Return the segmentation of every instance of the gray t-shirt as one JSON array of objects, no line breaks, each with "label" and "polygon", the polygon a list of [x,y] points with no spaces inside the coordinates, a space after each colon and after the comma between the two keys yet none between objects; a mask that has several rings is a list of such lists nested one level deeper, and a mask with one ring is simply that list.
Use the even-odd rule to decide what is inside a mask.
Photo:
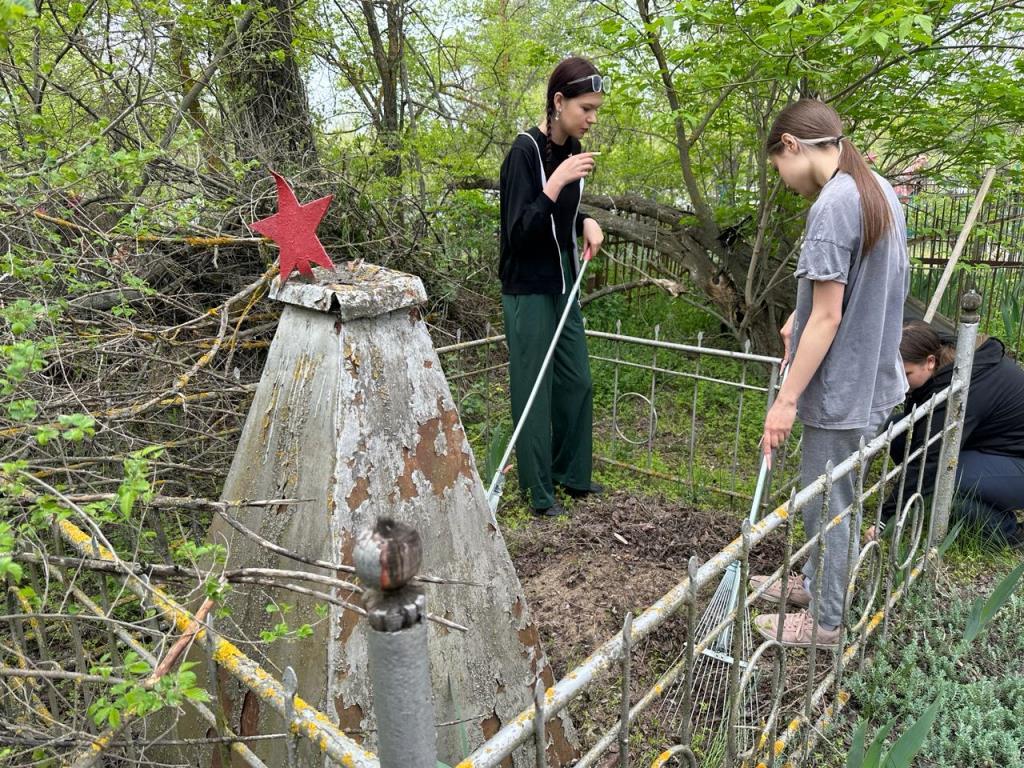
[{"label": "gray t-shirt", "polygon": [[804,239],[797,266],[798,290],[793,336],[794,352],[811,312],[814,281],[834,281],[846,284],[843,315],[835,338],[819,368],[798,401],[798,418],[806,425],[829,429],[850,429],[867,427],[872,413],[890,409],[904,400],[907,382],[899,352],[902,330],[904,302],[909,290],[909,266],[904,212],[889,182],[874,174],[890,203],[893,224],[867,254],[860,253],[862,236],[860,196],[853,177],[841,171],[825,185],[808,214]]}]

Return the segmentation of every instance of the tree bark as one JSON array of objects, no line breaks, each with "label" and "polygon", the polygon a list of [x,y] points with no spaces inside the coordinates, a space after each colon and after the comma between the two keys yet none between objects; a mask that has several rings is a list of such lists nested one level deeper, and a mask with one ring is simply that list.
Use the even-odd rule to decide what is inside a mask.
[{"label": "tree bark", "polygon": [[270,168],[309,167],[317,164],[318,155],[305,87],[293,49],[293,9],[290,0],[268,0],[266,7],[269,18],[265,24],[248,35],[233,55],[234,63],[226,80],[229,96],[229,114],[225,117],[234,140],[236,158],[245,161],[255,160]]},{"label": "tree bark", "polygon": [[404,4],[400,1],[382,3],[385,14],[386,28],[382,34],[377,20],[374,3],[363,0],[361,7],[366,25],[374,63],[380,78],[379,105],[377,131],[387,154],[384,165],[386,176],[399,179],[402,169],[400,150],[403,112],[400,101],[401,67],[404,54]]}]

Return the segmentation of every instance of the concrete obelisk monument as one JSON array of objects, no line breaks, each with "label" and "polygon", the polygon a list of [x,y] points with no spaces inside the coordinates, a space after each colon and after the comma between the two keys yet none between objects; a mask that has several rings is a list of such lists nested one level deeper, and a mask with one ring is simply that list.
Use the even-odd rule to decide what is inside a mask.
[{"label": "concrete obelisk monument", "polygon": [[[221,498],[303,499],[301,503],[237,510],[238,521],[274,543],[310,558],[351,565],[357,533],[384,516],[413,525],[423,538],[424,572],[462,583],[427,585],[427,610],[470,629],[464,633],[431,624],[429,642],[435,708],[438,727],[438,759],[452,764],[530,704],[536,675],[553,682],[504,540],[489,511],[471,450],[438,358],[418,308],[427,298],[420,278],[360,262],[333,266],[314,233],[330,198],[300,206],[284,180],[278,177],[280,213],[253,225],[280,245],[282,271],[272,284],[271,297],[285,305]],[[338,726],[372,750],[375,744],[375,725],[367,666],[365,622],[355,613],[332,605],[326,613],[317,600],[272,588],[239,589],[229,597],[233,621],[249,639],[281,619],[267,612],[268,596],[292,607],[285,618],[290,625],[311,624],[314,636],[260,646],[257,655],[277,676],[289,665],[298,673],[299,696],[337,717]],[[230,564],[322,571],[270,552],[217,518],[209,531],[210,540],[227,544]],[[572,760],[575,737],[567,718],[549,723],[550,761],[558,766]],[[284,765],[284,745],[278,741],[254,742],[253,749],[271,765]],[[231,722],[238,727],[245,692],[225,686]],[[281,730],[279,717],[248,712],[262,733]],[[306,280],[286,280],[293,267],[308,276]],[[339,591],[338,596],[358,604],[359,596]],[[314,764],[311,750],[301,764]],[[322,265],[314,274],[308,261]]]}]

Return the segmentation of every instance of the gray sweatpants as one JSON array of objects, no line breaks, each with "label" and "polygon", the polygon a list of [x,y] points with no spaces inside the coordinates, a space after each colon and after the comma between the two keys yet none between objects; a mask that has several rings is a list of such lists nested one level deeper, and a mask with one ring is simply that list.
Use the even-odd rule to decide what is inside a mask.
[{"label": "gray sweatpants", "polygon": [[[824,568],[820,614],[813,603],[816,590],[817,545],[812,548],[802,571],[810,587],[812,615],[823,625],[834,627],[840,624],[847,583],[850,536],[854,536],[854,557],[859,553],[861,521],[854,510],[852,533],[850,515],[825,534]],[[825,473],[826,463],[831,460],[836,465],[858,450],[861,436],[868,442],[877,435],[889,414],[889,410],[872,413],[869,425],[861,429],[838,430],[804,426],[803,431],[800,474],[800,486],[807,486]],[[826,524],[852,504],[855,496],[855,475],[851,473],[833,482]],[[817,534],[821,524],[822,495],[819,495],[802,510],[806,536],[810,538]]]}]

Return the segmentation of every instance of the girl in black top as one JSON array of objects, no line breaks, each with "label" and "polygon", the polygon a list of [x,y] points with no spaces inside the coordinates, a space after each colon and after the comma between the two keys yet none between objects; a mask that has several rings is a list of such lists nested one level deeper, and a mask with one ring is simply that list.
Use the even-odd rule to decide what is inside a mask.
[{"label": "girl in black top", "polygon": [[[954,512],[996,539],[1018,546],[1024,545],[1024,527],[1017,522],[1015,510],[1024,510],[1024,371],[1006,355],[1003,343],[994,338],[981,338],[975,351],[957,468],[957,487]],[[951,384],[955,351],[953,339],[942,337],[926,323],[915,321],[905,325],[900,349],[910,390],[904,413],[895,415],[896,420],[908,414],[912,406],[924,406],[933,395]],[[928,451],[925,460],[922,493],[927,496],[933,492],[940,458],[940,442],[935,442]],[[898,484],[884,504],[882,512],[883,528],[899,511]],[[906,471],[907,485],[904,496],[909,498],[920,469],[919,461],[911,461]],[[916,423],[911,439],[911,451],[918,449],[925,440],[926,421]],[[894,459],[902,461],[905,450],[905,434],[894,439],[890,452]],[[936,406],[932,421],[932,435],[945,423],[946,405]],[[868,531],[869,539],[875,536],[874,529]]]},{"label": "girl in black top", "polygon": [[[579,270],[578,236],[595,256],[605,238],[598,222],[579,211],[585,177],[595,168],[594,153],[583,152],[580,141],[595,123],[609,82],[590,61],[573,56],[558,64],[548,82],[546,115],[542,124],[518,135],[502,164],[500,179],[501,236],[499,269],[506,334],[509,349],[512,416],[518,422]],[[597,491],[592,481],[592,384],[581,312],[577,302],[570,312],[549,367],[516,446],[519,482],[536,514],[552,516],[565,513],[554,497],[555,482],[575,496]]]}]

